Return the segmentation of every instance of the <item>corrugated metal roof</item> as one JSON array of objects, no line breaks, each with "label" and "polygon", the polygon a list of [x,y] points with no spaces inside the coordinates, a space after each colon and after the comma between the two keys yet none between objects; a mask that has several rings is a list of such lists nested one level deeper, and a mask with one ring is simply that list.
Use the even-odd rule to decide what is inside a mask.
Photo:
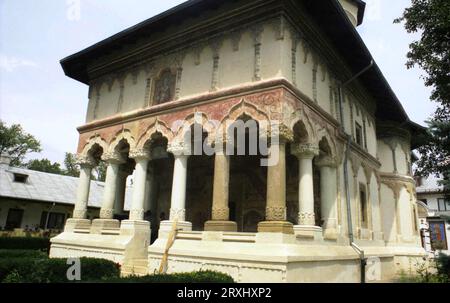
[{"label": "corrugated metal roof", "polygon": [[[74,205],[76,199],[76,195],[78,183],[78,178],[54,174],[40,172],[26,169],[12,167],[0,164],[0,197],[7,197],[12,198],[38,201],[51,203],[55,202],[57,203]],[[88,206],[100,208],[105,183],[96,181],[91,181],[90,192]],[[125,200],[125,209],[128,209],[131,201],[132,187],[128,185]],[[20,174],[28,176],[25,183],[14,182],[14,174]]]},{"label": "corrugated metal roof", "polygon": [[443,190],[443,185],[440,185],[438,181],[442,180],[434,175],[431,175],[427,178],[422,178],[421,183],[422,184],[415,189],[418,194],[423,193],[442,192]]}]

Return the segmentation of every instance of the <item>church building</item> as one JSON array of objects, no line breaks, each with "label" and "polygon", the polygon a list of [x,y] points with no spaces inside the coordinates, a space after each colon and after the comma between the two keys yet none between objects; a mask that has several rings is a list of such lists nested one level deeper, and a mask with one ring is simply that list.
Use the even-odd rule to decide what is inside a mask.
[{"label": "church building", "polygon": [[[411,170],[411,150],[419,146],[415,139],[423,131],[422,127],[411,121],[356,30],[364,18],[365,3],[360,0],[190,0],[104,40],[61,61],[65,75],[89,86],[89,100],[85,124],[79,127],[78,157],[81,169],[73,217],[66,222],[64,232],[52,239],[51,257],[93,257],[109,259],[122,264],[122,274],[151,274],[163,267],[167,273],[212,270],[229,274],[238,282],[348,282],[392,280],[402,270],[408,271],[426,254],[421,245],[414,179]],[[108,166],[99,219],[90,220],[86,217],[91,171],[103,160]],[[125,182],[130,174],[134,175],[129,219],[120,221],[114,218],[118,203],[123,205]]]}]

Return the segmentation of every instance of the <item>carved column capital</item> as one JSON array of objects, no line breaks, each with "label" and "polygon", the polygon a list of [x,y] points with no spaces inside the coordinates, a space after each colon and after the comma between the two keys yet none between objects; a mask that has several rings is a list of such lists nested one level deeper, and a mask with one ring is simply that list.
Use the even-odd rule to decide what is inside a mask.
[{"label": "carved column capital", "polygon": [[98,162],[92,157],[88,155],[78,155],[76,161],[76,163],[82,167],[93,168],[97,166],[98,164]]},{"label": "carved column capital", "polygon": [[115,151],[113,152],[104,153],[102,156],[102,160],[110,164],[122,164],[126,162],[123,156],[119,153]]},{"label": "carved column capital", "polygon": [[294,136],[293,131],[283,124],[274,127],[272,126],[270,131],[269,132],[269,137],[271,138],[271,142],[274,142],[274,140],[278,139],[278,142],[282,143],[291,142],[294,140]]},{"label": "carved column capital", "polygon": [[185,156],[187,157],[191,155],[191,151],[189,146],[186,144],[182,142],[175,142],[168,145],[167,150],[168,152],[173,154],[176,157],[180,157]]},{"label": "carved column capital", "polygon": [[129,155],[129,157],[136,160],[136,161],[145,160],[151,160],[151,155],[149,150],[142,148],[138,148],[136,149],[130,150]]},{"label": "carved column capital", "polygon": [[291,153],[296,156],[300,159],[308,159],[308,158],[312,159],[318,155],[319,155],[319,147],[313,144],[293,144],[291,147]]}]

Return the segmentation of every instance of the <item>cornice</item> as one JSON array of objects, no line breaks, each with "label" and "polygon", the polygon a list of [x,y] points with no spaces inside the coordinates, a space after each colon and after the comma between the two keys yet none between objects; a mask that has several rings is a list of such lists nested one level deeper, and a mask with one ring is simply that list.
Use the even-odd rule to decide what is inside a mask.
[{"label": "cornice", "polygon": [[192,24],[177,28],[172,32],[167,31],[160,33],[156,33],[156,38],[152,37],[152,39],[146,38],[133,45],[132,49],[123,49],[100,60],[100,63],[90,66],[88,72],[92,79],[100,77],[110,73],[146,62],[153,61],[159,57],[165,56],[191,48],[198,44],[206,43],[210,40],[222,36],[226,33],[230,33],[240,28],[247,28],[250,24],[272,19],[281,13],[282,9],[281,2],[273,0],[266,1],[262,0],[250,1],[246,4],[241,6],[237,9],[220,13],[216,16],[211,18],[206,17],[200,23],[198,20]]}]

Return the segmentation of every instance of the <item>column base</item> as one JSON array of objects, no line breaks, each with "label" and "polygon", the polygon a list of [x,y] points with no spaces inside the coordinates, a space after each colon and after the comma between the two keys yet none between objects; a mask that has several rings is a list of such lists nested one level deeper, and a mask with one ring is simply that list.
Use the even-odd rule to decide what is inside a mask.
[{"label": "column base", "polygon": [[290,234],[294,234],[293,224],[289,222],[285,221],[264,221],[259,223],[258,224],[258,233],[277,233]]},{"label": "column base", "polygon": [[92,221],[92,223],[90,231],[91,234],[102,234],[104,231],[109,230],[115,230],[120,229],[120,221],[115,219],[96,219]]},{"label": "column base", "polygon": [[89,231],[91,226],[91,221],[87,219],[77,219],[71,218],[67,220],[64,228],[64,232],[73,232],[76,230],[84,230]]},{"label": "column base", "polygon": [[297,237],[310,238],[317,240],[323,239],[322,227],[317,226],[301,225],[297,225],[293,227],[295,234]]},{"label": "column base", "polygon": [[232,232],[236,232],[237,230],[237,223],[232,221],[207,221],[204,226],[204,231],[217,231]]},{"label": "column base", "polygon": [[327,228],[323,230],[323,238],[326,240],[337,240],[339,234],[336,228]]},{"label": "column base", "polygon": [[[167,238],[169,234],[172,230],[174,221],[167,220],[165,221],[160,222],[159,233],[158,237],[163,238]],[[178,221],[176,225],[176,230],[179,231],[192,231],[192,224],[191,222],[183,221]]]}]

